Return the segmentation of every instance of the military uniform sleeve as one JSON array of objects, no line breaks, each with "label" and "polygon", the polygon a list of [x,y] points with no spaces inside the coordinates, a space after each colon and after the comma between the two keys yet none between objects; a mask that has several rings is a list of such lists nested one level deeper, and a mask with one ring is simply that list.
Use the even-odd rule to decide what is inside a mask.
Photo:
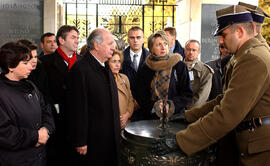
[{"label": "military uniform sleeve", "polygon": [[221,93],[219,96],[218,96],[214,99],[206,103],[201,106],[196,107],[190,110],[187,110],[185,113],[186,120],[189,122],[194,122],[198,120],[200,118],[204,116],[210,112],[214,110],[212,109],[217,105],[218,105],[223,96]]},{"label": "military uniform sleeve", "polygon": [[238,58],[233,67],[230,81],[222,99],[219,104],[214,107],[214,111],[209,113],[205,116],[199,119],[194,123],[188,126],[186,130],[181,131],[176,134],[178,144],[185,153],[189,155],[193,154],[199,151],[204,149],[214,143],[236,127],[247,115],[252,109],[256,104],[260,98],[263,94],[265,90],[269,85],[269,75],[266,64],[262,60],[255,56],[250,54],[246,54],[239,58]]}]

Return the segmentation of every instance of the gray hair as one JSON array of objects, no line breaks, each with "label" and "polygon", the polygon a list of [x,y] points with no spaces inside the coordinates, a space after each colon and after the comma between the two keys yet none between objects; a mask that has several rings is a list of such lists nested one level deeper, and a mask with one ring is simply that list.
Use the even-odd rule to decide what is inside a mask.
[{"label": "gray hair", "polygon": [[201,47],[201,45],[199,41],[194,39],[192,39],[188,40],[185,44],[185,48],[189,43],[193,42],[197,43],[199,46],[199,50]]},{"label": "gray hair", "polygon": [[94,50],[95,48],[94,49],[94,44],[95,42],[99,44],[103,43],[103,32],[102,34],[103,29],[97,29],[93,30],[87,39],[87,43],[89,51],[90,50]]}]

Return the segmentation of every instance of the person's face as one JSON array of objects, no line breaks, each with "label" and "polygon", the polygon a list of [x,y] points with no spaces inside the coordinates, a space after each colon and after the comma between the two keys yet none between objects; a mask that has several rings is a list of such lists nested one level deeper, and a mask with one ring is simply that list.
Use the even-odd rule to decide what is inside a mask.
[{"label": "person's face", "polygon": [[31,51],[32,57],[29,61],[29,63],[31,63],[33,71],[34,69],[35,71],[37,64],[37,50],[33,50]]},{"label": "person's face", "polygon": [[60,37],[59,40],[60,44],[69,54],[69,55],[77,51],[79,42],[79,35],[75,30],[71,30],[71,31],[67,33],[66,39],[64,39]]},{"label": "person's face", "polygon": [[169,47],[167,41],[166,41],[160,37],[157,37],[154,41],[152,49],[151,49],[153,54],[155,54],[157,56],[166,56],[164,55],[168,54],[169,50]]},{"label": "person's face", "polygon": [[165,31],[169,39],[169,43],[170,41],[169,46],[171,49],[175,44],[176,37],[171,35],[168,31]]},{"label": "person's face", "polygon": [[114,54],[112,57],[112,58],[109,59],[109,65],[113,73],[115,74],[119,73],[120,67],[121,69],[121,65],[120,56],[118,54]]},{"label": "person's face", "polygon": [[44,43],[41,42],[41,48],[43,49],[44,55],[54,53],[57,48],[56,37],[54,36],[50,36],[48,37],[44,37]]},{"label": "person's face", "polygon": [[19,81],[19,80],[27,78],[30,74],[33,69],[32,64],[31,65],[30,61],[26,61],[28,60],[24,61],[20,61],[16,68],[9,68],[9,73],[12,73],[13,75],[13,80],[15,81]]},{"label": "person's face", "polygon": [[128,36],[128,41],[130,48],[133,52],[138,53],[142,48],[142,46],[144,42],[144,36],[142,31],[141,30],[137,30],[135,31],[129,31]]},{"label": "person's face", "polygon": [[223,38],[219,37],[219,45],[220,57],[223,58],[229,54],[226,48],[225,49]]},{"label": "person's face", "polygon": [[190,42],[186,45],[185,50],[186,59],[189,61],[192,61],[196,59],[197,59],[197,58],[200,53],[200,47],[198,43],[196,42]]},{"label": "person's face", "polygon": [[115,42],[112,35],[109,32],[105,31],[103,33],[103,39],[104,39],[102,43],[100,44],[96,43],[96,47],[97,53],[101,60],[101,62],[105,62],[110,58],[112,57],[113,52],[115,49]]},{"label": "person's face", "polygon": [[220,40],[222,40],[224,44],[224,46],[227,50],[228,52],[233,54],[236,53],[237,49],[238,49],[238,45],[239,41],[237,37],[236,36],[235,31],[233,34],[231,31],[231,27],[228,28],[222,31],[221,35],[220,36]]}]

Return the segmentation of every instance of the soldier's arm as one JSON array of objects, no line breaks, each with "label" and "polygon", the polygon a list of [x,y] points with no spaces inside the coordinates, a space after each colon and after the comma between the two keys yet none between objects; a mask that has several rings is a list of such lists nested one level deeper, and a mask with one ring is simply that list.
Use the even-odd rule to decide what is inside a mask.
[{"label": "soldier's arm", "polygon": [[217,105],[218,105],[223,96],[223,94],[221,94],[214,99],[200,106],[194,108],[190,110],[187,110],[185,113],[186,120],[189,122],[194,122],[198,120],[200,118],[204,116],[210,112],[214,110],[212,109]]}]

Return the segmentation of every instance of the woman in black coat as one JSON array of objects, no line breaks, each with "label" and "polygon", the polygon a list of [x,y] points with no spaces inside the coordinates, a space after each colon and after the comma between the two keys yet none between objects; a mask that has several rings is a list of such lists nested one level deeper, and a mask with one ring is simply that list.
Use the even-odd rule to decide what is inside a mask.
[{"label": "woman in black coat", "polygon": [[182,58],[180,54],[174,54],[171,52],[169,52],[169,40],[164,31],[157,31],[148,38],[148,45],[150,53],[142,69],[138,71],[136,78],[135,89],[135,98],[144,112],[144,119],[156,119],[157,117],[154,111],[153,107],[154,103],[163,99],[167,99],[172,100],[175,107],[175,111],[174,114],[183,115],[187,104],[189,102],[192,100],[193,95],[190,84],[190,81],[186,65],[182,62]]},{"label": "woman in black coat", "polygon": [[31,63],[28,61],[32,58],[31,53],[26,47],[13,43],[8,43],[1,47],[0,54],[0,66],[4,72],[0,76],[0,155],[0,166],[46,166],[46,150],[45,145],[49,137],[49,134],[54,131],[54,125],[52,116],[50,106],[46,105],[42,96],[33,83],[27,80],[26,79],[33,69]]}]

